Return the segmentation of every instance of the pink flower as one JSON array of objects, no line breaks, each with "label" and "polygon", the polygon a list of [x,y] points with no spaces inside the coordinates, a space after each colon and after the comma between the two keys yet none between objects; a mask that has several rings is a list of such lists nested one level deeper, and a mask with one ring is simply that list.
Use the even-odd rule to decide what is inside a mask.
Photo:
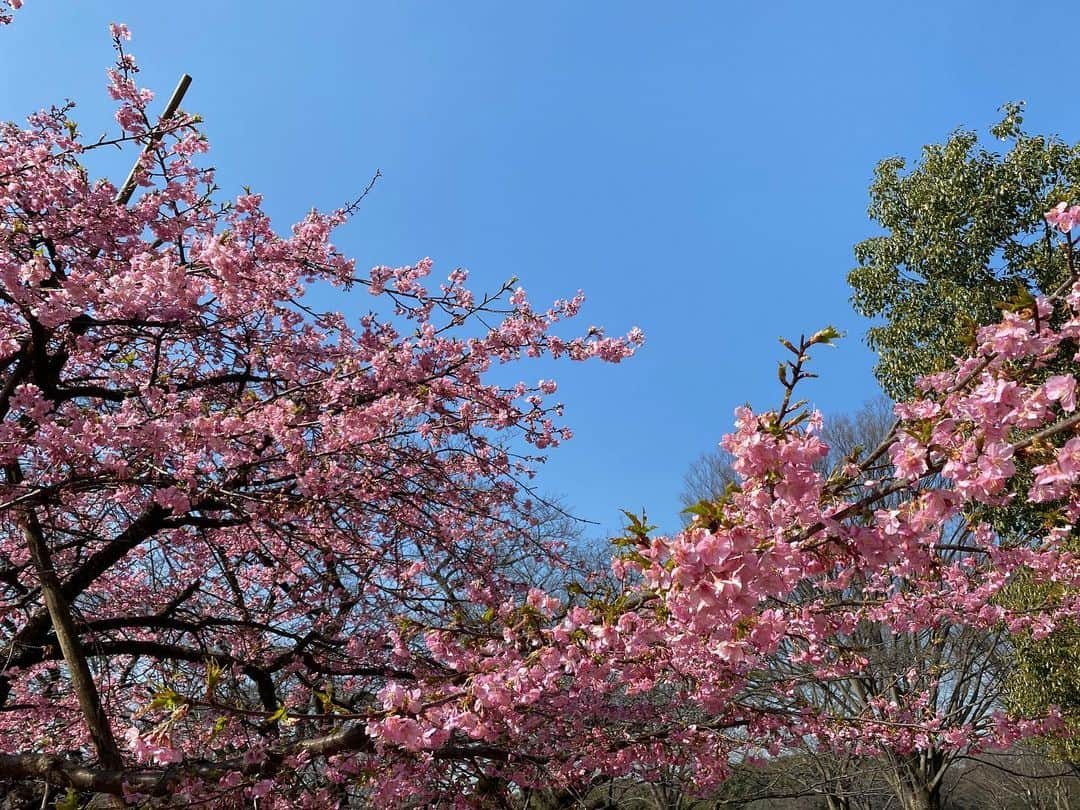
[{"label": "pink flower", "polygon": [[152,731],[149,735],[149,739],[143,737],[137,727],[131,726],[124,732],[129,747],[138,762],[155,762],[161,764],[167,764],[181,762],[184,757],[181,751],[173,748],[166,732]]},{"label": "pink flower", "polygon": [[1047,379],[1043,387],[1048,398],[1053,401],[1058,401],[1065,412],[1070,413],[1076,409],[1077,402],[1076,397],[1076,379],[1070,375],[1056,375]]},{"label": "pink flower", "polygon": [[913,480],[926,473],[928,469],[926,454],[926,449],[915,439],[907,433],[900,433],[897,440],[893,443],[889,449],[892,461],[896,469],[897,478]]},{"label": "pink flower", "polygon": [[1060,202],[1050,211],[1044,214],[1046,221],[1050,224],[1058,228],[1062,233],[1067,233],[1080,222],[1080,206],[1076,206],[1068,207],[1066,202]]},{"label": "pink flower", "polygon": [[256,782],[248,791],[249,798],[264,798],[270,794],[274,786],[274,781],[271,779],[266,779]]},{"label": "pink flower", "polygon": [[378,735],[389,742],[413,751],[420,751],[423,747],[423,734],[419,724],[415,719],[396,716],[389,716],[376,727]]}]

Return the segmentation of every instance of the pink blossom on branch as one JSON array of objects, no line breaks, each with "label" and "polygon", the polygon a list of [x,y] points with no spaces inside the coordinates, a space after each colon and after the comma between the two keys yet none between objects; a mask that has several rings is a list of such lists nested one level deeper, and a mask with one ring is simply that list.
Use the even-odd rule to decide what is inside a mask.
[{"label": "pink blossom on branch", "polygon": [[3,0],[0,3],[0,25],[8,24],[12,22],[13,18],[12,12],[21,9],[24,0]]},{"label": "pink blossom on branch", "polygon": [[1070,207],[1066,202],[1060,202],[1053,209],[1044,215],[1047,222],[1062,232],[1067,233],[1073,229],[1080,221],[1080,206],[1076,205]]}]

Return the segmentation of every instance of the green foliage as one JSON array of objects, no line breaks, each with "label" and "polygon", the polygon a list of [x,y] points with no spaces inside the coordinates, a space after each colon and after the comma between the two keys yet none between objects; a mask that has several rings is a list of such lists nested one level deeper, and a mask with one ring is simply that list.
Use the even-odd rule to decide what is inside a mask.
[{"label": "green foliage", "polygon": [[175,710],[184,705],[186,701],[184,697],[169,687],[165,687],[155,692],[151,701],[146,708],[147,711],[162,709]]},{"label": "green foliage", "polygon": [[[1073,763],[1080,762],[1080,627],[1071,622],[1058,628],[1048,638],[1036,640],[1028,633],[1013,639],[1012,663],[1006,683],[1006,691],[1011,707],[1022,714],[1039,715],[1052,705],[1060,708],[1067,733],[1042,740],[1042,747],[1054,758]],[[1063,596],[1061,587],[1037,586],[1022,579],[1011,584],[1004,598],[1011,607],[1030,608],[1055,602]]]},{"label": "green foliage", "polygon": [[735,480],[727,482],[722,493],[718,497],[702,499],[682,510],[683,514],[689,515],[697,519],[700,526],[714,532],[728,525],[725,515],[725,510],[729,501],[734,494],[740,491],[740,487]]},{"label": "green foliage", "polygon": [[1000,317],[999,301],[1016,299],[1018,286],[1028,294],[1053,290],[1066,276],[1064,257],[1050,247],[1044,213],[1060,201],[1076,202],[1080,179],[1080,145],[1070,146],[1055,137],[1031,136],[1022,130],[1022,105],[1005,105],[1003,118],[990,132],[1009,147],[1003,155],[984,148],[975,131],[955,131],[944,143],[925,146],[920,159],[909,170],[905,159],[896,156],[879,162],[870,191],[869,215],[885,232],[861,242],[854,248],[858,266],[848,274],[854,309],[866,316],[885,321],[868,330],[868,343],[880,358],[875,372],[885,392],[896,400],[911,395],[915,378],[943,367],[950,359],[964,350],[974,324],[991,323]]},{"label": "green foliage", "polygon": [[646,547],[650,544],[649,533],[657,528],[647,523],[647,518],[644,511],[640,517],[627,510],[621,510],[628,522],[625,528],[626,534],[611,540],[612,544],[618,547]]},{"label": "green foliage", "polygon": [[648,524],[646,515],[643,511],[640,517],[627,510],[621,510],[628,522],[625,528],[626,534],[610,539],[611,544],[617,549],[615,553],[618,558],[640,564],[647,567],[650,562],[641,554],[639,549],[649,548],[650,542],[649,534],[658,527]]},{"label": "green foliage", "polygon": [[1072,762],[1080,761],[1080,718],[1067,710],[1080,704],[1080,631],[1074,624],[1053,634],[1049,641],[1037,642],[1026,640],[1017,647],[1015,656],[1017,663],[1008,683],[1009,693],[1014,699],[1013,706],[1020,711],[1037,714],[1050,705],[1063,705],[1067,734],[1060,738],[1046,739],[1045,745],[1055,757]]}]

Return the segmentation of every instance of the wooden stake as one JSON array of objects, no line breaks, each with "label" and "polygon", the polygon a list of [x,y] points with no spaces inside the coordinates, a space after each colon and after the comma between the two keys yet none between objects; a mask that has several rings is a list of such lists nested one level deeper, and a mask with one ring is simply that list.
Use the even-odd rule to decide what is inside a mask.
[{"label": "wooden stake", "polygon": [[160,127],[175,114],[192,80],[191,76],[185,73],[181,77],[161,116],[157,127],[152,132],[141,153],[139,158],[133,166],[127,178],[116,197],[116,202],[126,206],[130,201],[136,187],[136,176],[142,157],[154,148],[160,140],[161,136]]}]

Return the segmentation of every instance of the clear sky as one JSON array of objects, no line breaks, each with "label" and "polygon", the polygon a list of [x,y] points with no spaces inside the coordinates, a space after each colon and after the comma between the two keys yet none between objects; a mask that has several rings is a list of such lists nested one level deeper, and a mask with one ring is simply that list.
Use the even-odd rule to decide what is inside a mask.
[{"label": "clear sky", "polygon": [[[1027,99],[1029,129],[1080,139],[1080,106],[1067,78],[1075,68],[1061,44],[1080,21],[1075,4],[976,2],[545,2],[541,3],[192,0],[183,3],[28,0],[13,26],[0,32],[0,119],[16,119],[48,103],[74,98],[83,133],[113,128],[103,71],[111,62],[107,22],[128,22],[143,79],[163,104],[182,71],[195,77],[184,108],[204,115],[223,192],[235,194],[246,184],[261,192],[282,229],[313,205],[329,209],[353,197],[379,168],[385,176],[337,242],[364,265],[409,263],[431,255],[439,272],[467,266],[476,287],[489,288],[516,274],[538,305],[584,288],[588,298],[581,325],[604,324],[613,334],[639,324],[648,343],[635,359],[616,367],[562,365],[557,375],[575,438],[555,452],[539,479],[542,490],[563,495],[577,514],[598,522],[591,534],[613,533],[620,524],[619,508],[643,508],[666,529],[678,526],[677,499],[686,467],[728,429],[734,407],[747,401],[761,409],[777,402],[777,338],[836,324],[849,338],[816,357],[822,377],[804,390],[826,413],[851,409],[876,392],[862,336],[867,324],[849,311],[846,281],[854,243],[874,232],[865,212],[872,166],[885,155],[909,155],[958,127],[988,128],[1004,101]],[[551,370],[524,368],[530,382]],[[116,165],[117,184],[130,160]]]}]

